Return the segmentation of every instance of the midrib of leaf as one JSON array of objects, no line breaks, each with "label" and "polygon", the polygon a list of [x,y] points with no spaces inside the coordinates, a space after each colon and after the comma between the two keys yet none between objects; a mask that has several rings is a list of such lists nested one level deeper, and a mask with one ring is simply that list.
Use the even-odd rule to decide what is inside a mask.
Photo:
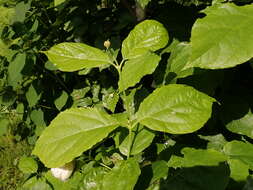
[{"label": "midrib of leaf", "polygon": [[[101,128],[111,127],[115,125],[116,127],[117,123],[113,124],[112,124],[105,126],[104,124],[104,127],[99,127],[93,128],[90,130],[81,130],[71,134],[72,135],[66,135],[60,138],[53,140],[55,141],[51,141],[48,143],[44,145],[51,144],[58,141],[65,140],[67,138],[72,137],[77,135],[81,135],[83,133],[89,132],[93,131],[97,129],[103,129]],[[70,126],[73,127],[73,126],[74,125]]]}]

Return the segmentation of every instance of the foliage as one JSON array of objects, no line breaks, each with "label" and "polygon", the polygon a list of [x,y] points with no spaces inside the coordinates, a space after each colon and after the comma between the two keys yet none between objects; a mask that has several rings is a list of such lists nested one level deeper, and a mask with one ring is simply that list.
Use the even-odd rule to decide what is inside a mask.
[{"label": "foliage", "polygon": [[[108,0],[57,0],[53,1],[21,0],[9,1],[1,0],[0,5],[0,112],[0,163],[1,189],[91,190],[96,189],[104,190],[111,189],[119,190],[186,189],[231,190],[252,188],[253,153],[252,128],[252,91],[250,87],[253,80],[252,60],[253,56],[252,17],[253,5],[251,0],[241,1],[164,0],[120,0],[116,1]],[[63,182],[53,176],[48,168],[61,168],[70,162],[75,164],[73,175]]]}]

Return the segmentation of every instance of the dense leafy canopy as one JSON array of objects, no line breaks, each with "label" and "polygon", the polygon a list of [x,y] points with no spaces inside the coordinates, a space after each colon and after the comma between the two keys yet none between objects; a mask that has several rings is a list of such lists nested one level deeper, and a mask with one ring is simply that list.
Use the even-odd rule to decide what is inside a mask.
[{"label": "dense leafy canopy", "polygon": [[[98,0],[94,1],[86,0],[0,0],[0,185],[0,189],[51,190],[196,190],[251,190],[253,165],[252,125],[253,93],[251,86],[253,79],[253,15],[253,0],[158,0]],[[57,178],[65,174],[66,178],[62,181]]]}]

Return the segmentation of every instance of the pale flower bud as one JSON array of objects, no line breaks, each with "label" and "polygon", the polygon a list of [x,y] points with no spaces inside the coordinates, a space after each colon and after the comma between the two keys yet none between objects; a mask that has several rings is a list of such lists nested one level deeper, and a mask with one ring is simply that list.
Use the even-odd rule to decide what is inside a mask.
[{"label": "pale flower bud", "polygon": [[111,44],[109,40],[105,40],[107,41],[104,41],[104,47],[106,47],[108,49],[109,48]]},{"label": "pale flower bud", "polygon": [[74,162],[72,162],[74,161],[70,162],[61,167],[57,168],[51,168],[51,172],[54,177],[60,179],[62,181],[66,181],[71,175],[74,169]]}]

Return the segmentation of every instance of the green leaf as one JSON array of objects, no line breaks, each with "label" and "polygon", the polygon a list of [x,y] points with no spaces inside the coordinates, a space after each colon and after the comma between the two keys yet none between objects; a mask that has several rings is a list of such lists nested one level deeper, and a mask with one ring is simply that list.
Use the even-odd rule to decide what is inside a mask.
[{"label": "green leaf", "polygon": [[61,94],[54,102],[54,103],[57,109],[60,110],[63,108],[66,103],[68,99],[68,94],[64,91],[63,90]]},{"label": "green leaf", "polygon": [[85,151],[89,149],[94,145],[99,142],[103,139],[113,130],[118,126],[118,122],[105,112],[101,110],[94,108],[73,108],[60,113],[43,132],[36,144],[36,145],[33,151],[33,154],[37,155],[40,159],[46,166],[51,168],[55,167],[59,167],[71,161],[76,157],[80,155]]},{"label": "green leaf", "polygon": [[21,157],[19,161],[18,168],[24,173],[33,173],[37,172],[38,169],[38,165],[36,161],[32,158],[30,157],[25,156]]},{"label": "green leaf", "polygon": [[78,185],[81,183],[82,179],[83,178],[81,173],[77,172],[76,172],[66,181],[62,181],[58,179],[53,176],[50,170],[45,174],[45,176],[48,182],[52,185],[54,190],[76,190],[78,189]]},{"label": "green leaf", "polygon": [[41,96],[41,91],[36,89],[37,88],[33,85],[35,84],[31,84],[28,90],[25,95],[29,105],[31,107],[35,106],[39,100]]},{"label": "green leaf", "polygon": [[25,18],[26,18],[26,14],[30,8],[30,3],[29,1],[26,3],[22,1],[23,2],[18,3],[15,8],[15,14],[13,19],[13,23],[18,22],[24,22]]},{"label": "green leaf", "polygon": [[137,0],[137,2],[142,6],[140,7],[145,8],[151,0]]},{"label": "green leaf", "polygon": [[26,54],[24,53],[20,54],[17,54],[17,55],[14,61],[10,62],[8,69],[8,80],[9,84],[15,88],[16,88],[21,81],[22,81],[22,76],[21,72],[25,65],[26,61]]},{"label": "green leaf", "polygon": [[153,73],[157,66],[161,58],[157,55],[148,51],[146,53],[139,57],[131,59],[125,62],[125,64],[123,68],[122,67],[122,72],[120,76],[119,85],[119,91],[123,91],[127,89],[129,87],[133,86],[140,81],[143,76]]},{"label": "green leaf", "polygon": [[191,52],[191,48],[190,44],[183,42],[182,42],[178,44],[172,51],[169,59],[168,62],[166,70],[165,79],[166,81],[166,78],[183,78],[193,74],[193,68],[184,69],[189,59],[190,54]]},{"label": "green leaf", "polygon": [[245,143],[240,141],[233,140],[235,141],[228,142],[224,147],[224,153],[230,157],[232,159],[237,159],[241,161],[245,164],[249,165],[249,166],[252,170],[253,166],[253,145],[249,143]]},{"label": "green leaf", "polygon": [[251,98],[250,95],[245,94],[244,95],[242,91],[239,95],[240,96],[236,95],[228,94],[228,96],[225,96],[224,100],[222,103],[221,118],[224,124],[228,130],[234,133],[235,133],[248,136],[248,137],[253,138],[253,114],[250,107],[251,102]]},{"label": "green leaf", "polygon": [[54,5],[57,6],[65,2],[67,0],[54,0]]},{"label": "green leaf", "polygon": [[139,109],[137,113],[136,112],[137,119],[140,123],[149,128],[155,130],[175,134],[182,134],[194,132],[202,127],[211,115],[212,107],[212,103],[216,101],[207,95],[196,90],[194,88],[183,85],[175,84],[171,84],[157,89],[142,102]]},{"label": "green leaf", "polygon": [[141,172],[139,166],[139,164],[133,159],[129,159],[127,160],[121,161],[117,163],[111,171],[106,175],[105,176],[103,180],[103,190],[109,190],[107,189],[114,190],[133,190],[136,183]]},{"label": "green leaf", "polygon": [[44,120],[44,114],[42,110],[40,109],[36,110],[34,110],[30,113],[30,117],[33,122],[36,126],[46,126],[46,124]]},{"label": "green leaf", "polygon": [[3,134],[4,136],[8,131],[8,127],[10,123],[11,122],[7,119],[2,119],[1,117],[0,122],[0,138]]},{"label": "green leaf", "polygon": [[22,186],[22,190],[52,190],[52,189],[49,184],[46,183],[46,181],[40,178],[41,179],[37,179],[36,175],[35,177],[30,178],[29,180],[25,182],[26,183]]},{"label": "green leaf", "polygon": [[119,96],[117,92],[114,92],[106,94],[103,96],[103,106],[110,110],[112,112],[114,112],[119,99]]},{"label": "green leaf", "polygon": [[154,20],[145,20],[137,25],[129,34],[127,38],[123,41],[122,46],[122,54],[124,59],[130,59],[135,58],[144,54],[148,51],[155,51],[164,47],[167,45],[169,39],[167,31],[162,24]]},{"label": "green leaf", "polygon": [[169,168],[168,167],[167,162],[163,160],[158,160],[160,161],[157,161],[153,163],[152,164],[152,168],[153,176],[150,182],[151,183],[153,183],[158,180],[162,178],[166,179],[165,178],[167,177]]},{"label": "green leaf", "polygon": [[85,44],[79,43],[64,42],[56,45],[49,49],[48,51],[44,52],[48,57],[49,61],[50,61],[58,67],[58,69],[62,71],[66,71],[70,72],[80,70],[86,68],[90,68],[97,67],[108,64],[110,63],[110,59],[107,54],[102,51],[102,50],[89,46]]},{"label": "green leaf", "polygon": [[[154,132],[153,132],[146,128],[140,125],[139,125],[132,130],[132,134],[131,145],[132,143],[131,150],[131,155],[135,155],[141,152],[149,146],[152,142],[155,136]],[[127,156],[129,151],[129,135],[127,135],[119,147],[121,153]]]},{"label": "green leaf", "polygon": [[212,149],[222,152],[222,150],[224,146],[227,142],[222,134],[219,134],[211,136],[206,136],[198,135],[200,138],[205,140],[210,141],[207,144],[207,148],[210,149]]},{"label": "green leaf", "polygon": [[253,27],[251,23],[253,22],[253,5],[238,6],[234,4],[230,3],[224,4],[218,4],[214,6],[208,7],[204,12],[207,16],[201,19],[198,19],[194,25],[192,31],[191,43],[192,47],[192,53],[188,67],[197,67],[211,69],[217,69],[233,67],[239,64],[241,64],[247,61],[253,57]]},{"label": "green leaf", "polygon": [[218,151],[211,149],[197,149],[191,148],[185,147],[187,148],[182,149],[181,153],[185,156],[183,157],[181,157],[173,155],[170,159],[168,163],[169,166],[172,167],[176,168],[179,167],[185,167],[204,166],[218,166],[220,162],[223,162],[227,160],[227,156]]},{"label": "green leaf", "polygon": [[230,177],[236,181],[245,181],[249,175],[249,167],[248,165],[244,163],[239,160],[235,159],[229,159],[228,162],[230,169]]},{"label": "green leaf", "polygon": [[90,169],[86,174],[83,180],[83,184],[84,190],[102,190],[103,180],[106,173],[107,173],[104,168],[98,167]]}]

